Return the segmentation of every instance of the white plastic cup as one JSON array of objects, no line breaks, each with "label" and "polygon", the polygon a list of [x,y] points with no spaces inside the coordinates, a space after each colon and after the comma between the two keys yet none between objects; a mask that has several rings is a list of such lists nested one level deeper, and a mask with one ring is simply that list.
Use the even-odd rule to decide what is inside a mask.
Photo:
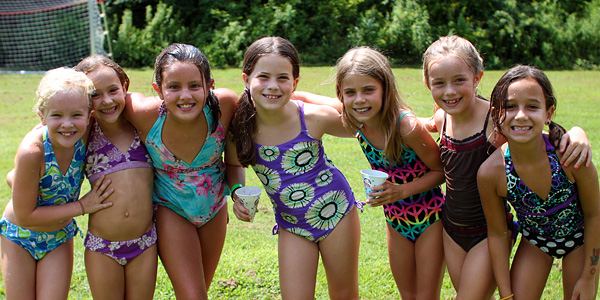
[{"label": "white plastic cup", "polygon": [[365,170],[361,170],[364,185],[367,199],[372,198],[368,195],[372,192],[371,188],[381,185],[386,181],[389,176],[387,173],[377,170],[367,169]]},{"label": "white plastic cup", "polygon": [[260,197],[262,190],[260,187],[252,186],[248,186],[246,187],[238,188],[235,193],[244,206],[244,207],[248,209],[251,216],[251,222],[253,221],[255,213],[257,212],[257,207]]}]

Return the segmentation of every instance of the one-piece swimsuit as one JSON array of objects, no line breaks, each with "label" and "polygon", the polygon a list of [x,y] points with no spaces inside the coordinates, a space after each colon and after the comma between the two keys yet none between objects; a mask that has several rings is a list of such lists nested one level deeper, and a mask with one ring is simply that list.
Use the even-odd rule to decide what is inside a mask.
[{"label": "one-piece swimsuit", "polygon": [[[216,130],[212,132],[207,132],[206,140],[199,153],[190,164],[178,158],[163,144],[162,135],[162,129],[167,116],[167,111],[163,101],[159,111],[159,116],[146,138],[146,147],[152,159],[155,170],[155,175],[153,195],[153,201],[174,211],[198,227],[211,220],[225,204],[225,167],[222,156],[225,142],[225,131],[220,123],[216,126]],[[209,106],[205,105],[203,110],[209,129],[213,122],[220,122],[213,119]]]},{"label": "one-piece swimsuit", "polygon": [[321,140],[313,138],[307,130],[304,118],[304,107],[303,102],[293,101],[298,105],[301,124],[301,132],[290,141],[279,145],[271,146],[256,144],[257,162],[252,168],[262,183],[274,207],[275,219],[278,227],[299,235],[313,242],[319,242],[328,236],[344,216],[348,214],[355,205],[354,195],[346,179],[325,154]]},{"label": "one-piece swimsuit", "polygon": [[[436,187],[431,190],[416,194],[396,202],[383,205],[385,216],[388,224],[410,241],[415,242],[419,237],[430,225],[439,220],[439,216],[444,200],[444,195],[440,187]],[[418,156],[414,150],[407,148],[403,145],[402,157],[398,162],[394,162],[390,165],[385,158],[384,151],[378,149],[369,143],[362,131],[358,130],[357,137],[360,145],[372,168],[389,174],[388,180],[396,184],[404,184],[410,182],[419,178],[428,172],[429,168]],[[409,112],[403,112],[398,121],[399,122]]]},{"label": "one-piece swimsuit", "polygon": [[543,199],[530,189],[521,179],[515,170],[510,151],[508,145],[504,153],[504,158],[508,193],[506,199],[515,209],[520,225],[519,229],[523,237],[548,255],[557,258],[561,258],[583,244],[584,240],[583,213],[576,185],[570,182],[561,165],[554,148],[544,135],[545,144],[552,174],[552,181],[551,188],[546,200]]}]

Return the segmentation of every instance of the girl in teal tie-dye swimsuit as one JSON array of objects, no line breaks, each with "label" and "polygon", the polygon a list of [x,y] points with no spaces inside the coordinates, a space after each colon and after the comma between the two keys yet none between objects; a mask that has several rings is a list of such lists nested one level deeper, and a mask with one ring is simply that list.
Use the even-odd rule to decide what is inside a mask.
[{"label": "girl in teal tie-dye swimsuit", "polygon": [[112,188],[107,188],[111,181],[101,177],[89,194],[79,199],[79,194],[83,177],[86,131],[90,116],[90,94],[93,90],[93,84],[84,74],[70,69],[62,68],[49,71],[40,82],[36,98],[37,102],[35,107],[43,125],[35,128],[25,136],[16,153],[14,172],[10,174],[9,182],[12,189],[12,199],[6,207],[0,224],[2,265],[6,299],[41,298],[51,294],[56,299],[67,299],[70,284],[73,262],[73,237],[79,229],[73,217],[94,212],[111,206],[111,203],[101,203],[113,192]]},{"label": "girl in teal tie-dye swimsuit", "polygon": [[156,213],[156,225],[160,258],[171,280],[177,298],[194,299],[205,299],[223,248],[228,217],[225,195],[226,179],[242,180],[245,175],[243,168],[231,167],[226,168],[223,159],[225,136],[238,96],[228,89],[214,89],[207,58],[198,48],[183,44],[172,44],[163,50],[156,59],[154,88],[161,99],[131,96],[125,107],[125,116],[136,128],[140,138],[145,144],[155,169],[153,200],[158,206]]},{"label": "girl in teal tie-dye swimsuit", "polygon": [[444,181],[438,147],[429,133],[401,99],[395,84],[395,78],[385,56],[373,49],[366,47],[350,49],[337,63],[336,90],[338,99],[318,96],[302,92],[296,95],[310,102],[325,103],[334,106],[343,113],[344,122],[355,131],[360,145],[372,168],[389,174],[388,182],[374,189],[367,201],[371,206],[382,206],[387,223],[388,250],[390,266],[401,297],[408,298],[439,299],[444,270],[442,240],[442,227],[438,217],[445,199],[439,185]]}]

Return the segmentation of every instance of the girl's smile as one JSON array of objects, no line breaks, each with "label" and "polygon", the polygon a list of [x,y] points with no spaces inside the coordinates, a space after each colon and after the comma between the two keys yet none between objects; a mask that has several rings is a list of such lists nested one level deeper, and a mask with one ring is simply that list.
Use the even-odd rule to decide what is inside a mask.
[{"label": "girl's smile", "polygon": [[475,90],[481,78],[481,74],[475,75],[468,66],[461,58],[454,56],[449,56],[433,62],[429,67],[429,76],[428,81],[435,103],[450,114],[456,114],[462,112],[472,101],[475,97]]},{"label": "girl's smile", "polygon": [[545,123],[550,120],[555,107],[551,107],[550,110],[546,110],[546,103],[543,91],[541,87],[534,78],[525,78],[511,83],[508,88],[508,98],[506,102],[506,117],[503,123],[502,128],[504,134],[509,140],[525,142],[542,133]]},{"label": "girl's smile", "polygon": [[95,112],[95,118],[100,121],[107,122],[115,122],[121,114],[125,105],[125,91],[116,73],[112,68],[101,66],[88,74],[88,77],[94,82],[95,90],[91,97],[92,101],[92,108]]},{"label": "girl's smile", "polygon": [[257,109],[262,108],[276,109],[286,104],[294,91],[298,82],[298,78],[293,78],[293,66],[289,59],[280,55],[274,54],[269,54],[261,57],[257,62],[251,74],[241,74],[250,92],[251,96],[257,107]]},{"label": "girl's smile", "polygon": [[373,127],[378,121],[383,104],[383,88],[379,80],[367,75],[348,74],[343,80],[342,83],[343,101],[345,109],[359,122],[372,124]]}]

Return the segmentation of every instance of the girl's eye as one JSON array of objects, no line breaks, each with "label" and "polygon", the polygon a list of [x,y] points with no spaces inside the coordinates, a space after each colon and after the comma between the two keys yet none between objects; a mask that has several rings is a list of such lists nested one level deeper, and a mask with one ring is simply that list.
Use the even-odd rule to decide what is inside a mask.
[{"label": "girl's eye", "polygon": [[96,93],[93,93],[91,96],[92,99],[95,99],[100,97],[100,94]]},{"label": "girl's eye", "polygon": [[344,95],[349,96],[351,96],[355,94],[356,93],[352,90],[348,90],[344,92]]},{"label": "girl's eye", "polygon": [[437,86],[439,86],[443,84],[443,82],[441,81],[434,81],[432,84],[432,85]]},{"label": "girl's eye", "polygon": [[118,92],[120,90],[118,88],[114,88],[109,91],[111,94],[114,94]]},{"label": "girl's eye", "polygon": [[179,86],[177,85],[171,85],[167,87],[169,88],[167,89],[175,90],[179,88]]},{"label": "girl's eye", "polygon": [[193,89],[198,89],[202,87],[201,85],[197,84],[192,84],[190,87]]}]

